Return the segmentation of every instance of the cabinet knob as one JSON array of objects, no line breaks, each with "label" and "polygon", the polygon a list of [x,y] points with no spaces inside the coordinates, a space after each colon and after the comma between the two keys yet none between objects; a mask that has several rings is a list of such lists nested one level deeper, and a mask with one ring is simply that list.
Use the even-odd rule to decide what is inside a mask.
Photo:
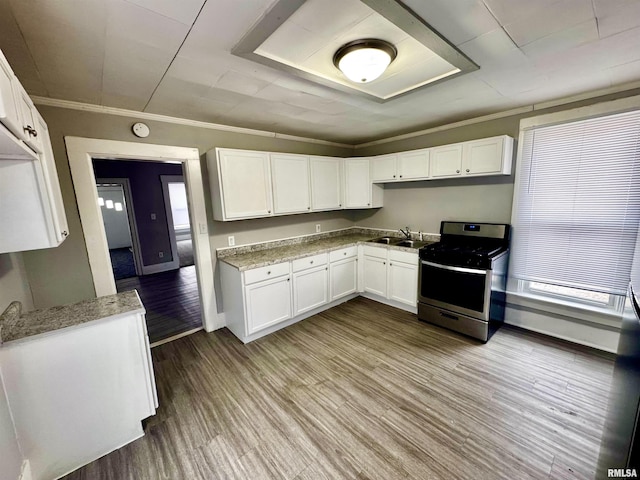
[{"label": "cabinet knob", "polygon": [[366,204],[369,206],[370,206],[370,203]]},{"label": "cabinet knob", "polygon": [[386,262],[383,262],[383,265],[386,265]]},{"label": "cabinet knob", "polygon": [[64,232],[61,232],[63,236],[66,236],[64,237],[68,236],[68,232],[66,231],[62,231]]},{"label": "cabinet knob", "polygon": [[23,131],[27,132],[30,135],[34,137],[37,137],[37,132],[34,128],[29,125],[23,127]]},{"label": "cabinet knob", "polygon": [[466,169],[466,172],[470,172],[470,169]]},{"label": "cabinet knob", "polygon": [[392,266],[392,263],[389,263],[390,266]]},{"label": "cabinet knob", "polygon": [[313,264],[315,262],[312,260],[311,259],[310,264]]},{"label": "cabinet knob", "polygon": [[268,210],[269,215],[271,212],[271,210]]},{"label": "cabinet knob", "polygon": [[456,173],[460,173],[460,170],[456,170]]},{"label": "cabinet knob", "polygon": [[309,211],[311,207],[310,206],[306,208],[308,209]]},{"label": "cabinet knob", "polygon": [[347,254],[347,252],[344,252],[345,257]]},{"label": "cabinet knob", "polygon": [[328,267],[326,267],[325,270],[328,270]]},{"label": "cabinet knob", "polygon": [[393,178],[396,178],[396,175],[393,175]]},{"label": "cabinet knob", "polygon": [[287,278],[288,283],[290,280],[290,278]]},{"label": "cabinet knob", "polygon": [[398,176],[401,178],[403,178],[403,175]]},{"label": "cabinet knob", "polygon": [[267,271],[267,275],[270,275],[271,273],[271,271]]},{"label": "cabinet knob", "polygon": [[339,207],[342,207],[342,204],[339,204]]}]

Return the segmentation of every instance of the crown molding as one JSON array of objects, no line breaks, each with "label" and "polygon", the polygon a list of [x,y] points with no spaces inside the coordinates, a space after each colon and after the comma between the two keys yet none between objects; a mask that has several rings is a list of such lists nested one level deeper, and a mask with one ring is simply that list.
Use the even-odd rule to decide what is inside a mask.
[{"label": "crown molding", "polygon": [[356,150],[407,139],[451,129],[516,115],[524,114],[617,93],[640,88],[640,80],[608,88],[596,90],[582,94],[524,106],[500,112],[472,118],[435,127],[358,144],[347,144],[312,138],[254,129],[212,123],[164,115],[72,101],[36,96],[31,97],[35,104],[69,109],[163,122],[209,129],[295,141],[345,148]]},{"label": "crown molding", "polygon": [[127,117],[136,119],[156,121],[175,124],[228,132],[267,137],[295,141],[353,149],[353,145],[299,136],[285,134],[274,132],[200,121],[164,115],[118,108],[38,96],[31,96],[34,104],[82,111]]}]

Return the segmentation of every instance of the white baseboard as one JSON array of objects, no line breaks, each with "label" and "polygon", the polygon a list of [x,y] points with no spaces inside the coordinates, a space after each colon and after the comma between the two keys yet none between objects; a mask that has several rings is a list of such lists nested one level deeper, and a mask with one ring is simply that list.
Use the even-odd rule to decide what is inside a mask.
[{"label": "white baseboard", "polygon": [[32,480],[32,475],[29,460],[27,459],[25,460],[24,460],[22,464],[20,476],[18,480]]},{"label": "white baseboard", "polygon": [[511,325],[571,342],[609,352],[616,353],[619,339],[619,331],[608,326],[568,319],[547,313],[541,314],[533,311],[508,305],[505,314],[505,323]]}]

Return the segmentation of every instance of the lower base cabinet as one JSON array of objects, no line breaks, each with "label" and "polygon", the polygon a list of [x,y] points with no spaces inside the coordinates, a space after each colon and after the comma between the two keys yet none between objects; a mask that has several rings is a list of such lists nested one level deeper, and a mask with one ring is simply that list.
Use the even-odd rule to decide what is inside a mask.
[{"label": "lower base cabinet", "polygon": [[394,250],[370,246],[363,246],[363,275],[362,288],[365,293],[396,302],[415,308],[417,304],[418,260],[418,253]]},{"label": "lower base cabinet", "polygon": [[28,460],[33,480],[45,480],[58,478],[144,435],[141,423],[143,419],[155,414],[158,404],[144,313],[130,313],[59,330],[42,335],[6,343],[0,348],[0,362],[3,381],[23,456]]},{"label": "lower base cabinet", "polygon": [[351,247],[347,249],[342,249],[332,252],[330,260],[330,295],[331,301],[333,301],[357,292],[357,264],[358,260],[357,255],[357,247]]},{"label": "lower base cabinet", "polygon": [[327,303],[329,299],[328,266],[325,264],[300,271],[293,274],[294,310],[294,315],[299,315],[319,307]]},{"label": "lower base cabinet", "polygon": [[257,332],[263,329],[291,318],[292,317],[291,300],[291,286],[289,273],[280,277],[256,283],[245,287],[245,293],[247,313],[248,329],[249,334]]}]

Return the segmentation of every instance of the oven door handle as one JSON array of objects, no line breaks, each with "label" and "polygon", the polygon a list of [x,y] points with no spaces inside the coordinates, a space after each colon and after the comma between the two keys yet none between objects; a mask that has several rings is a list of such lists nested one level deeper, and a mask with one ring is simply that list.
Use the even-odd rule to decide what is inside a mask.
[{"label": "oven door handle", "polygon": [[441,269],[459,272],[465,273],[469,273],[482,275],[486,275],[488,271],[484,270],[473,269],[461,267],[449,266],[421,260],[422,264]]}]

